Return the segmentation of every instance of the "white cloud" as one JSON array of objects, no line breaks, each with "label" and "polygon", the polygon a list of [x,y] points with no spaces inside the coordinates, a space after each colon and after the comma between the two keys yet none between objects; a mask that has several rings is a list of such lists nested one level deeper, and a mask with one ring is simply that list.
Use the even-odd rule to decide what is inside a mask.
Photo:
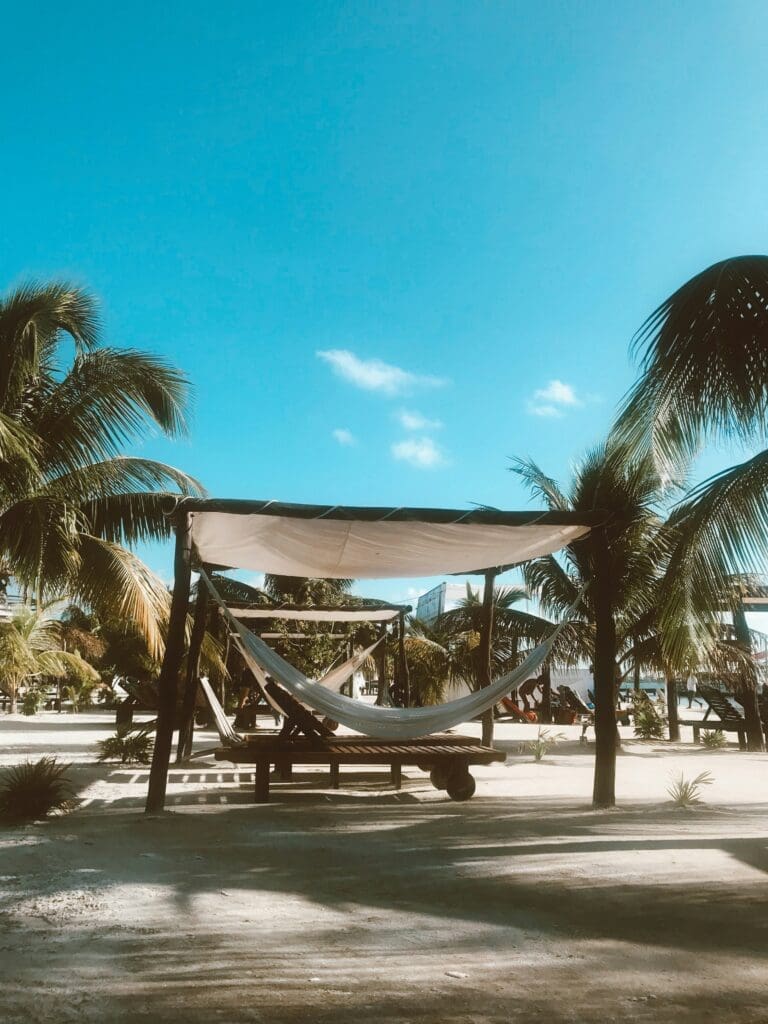
[{"label": "white cloud", "polygon": [[400,410],[397,414],[397,418],[402,427],[407,430],[436,430],[441,428],[443,424],[438,420],[429,419],[417,412],[405,410]]},{"label": "white cloud", "polygon": [[420,387],[439,387],[445,384],[445,380],[434,376],[418,375],[378,359],[362,359],[349,350],[332,349],[316,352],[318,357],[329,364],[335,373],[356,386],[365,390],[374,391],[390,396],[406,393]]},{"label": "white cloud", "polygon": [[355,444],[356,440],[353,434],[347,428],[337,428],[332,431],[333,438],[342,446],[350,446]]},{"label": "white cloud", "polygon": [[417,468],[426,469],[435,468],[445,464],[445,456],[431,438],[426,437],[403,440],[391,445],[391,453],[396,460],[403,461]]},{"label": "white cloud", "polygon": [[557,379],[553,379],[543,388],[536,390],[526,406],[530,414],[542,417],[559,418],[564,415],[565,410],[581,407],[584,403],[577,395],[573,387]]},{"label": "white cloud", "polygon": [[563,411],[555,406],[546,404],[537,405],[533,402],[529,402],[528,411],[533,415],[551,418],[559,418],[563,416]]}]

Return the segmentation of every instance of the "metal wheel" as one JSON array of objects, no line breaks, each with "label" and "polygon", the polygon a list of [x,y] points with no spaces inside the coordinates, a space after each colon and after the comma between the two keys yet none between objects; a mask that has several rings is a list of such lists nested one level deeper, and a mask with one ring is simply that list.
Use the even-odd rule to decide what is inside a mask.
[{"label": "metal wheel", "polygon": [[430,780],[435,789],[442,790],[447,789],[450,777],[450,771],[446,765],[438,764],[433,767],[430,772]]},{"label": "metal wheel", "polygon": [[461,773],[456,773],[452,774],[446,787],[448,795],[453,801],[465,801],[470,799],[474,795],[476,788],[476,783],[474,778],[469,771]]}]

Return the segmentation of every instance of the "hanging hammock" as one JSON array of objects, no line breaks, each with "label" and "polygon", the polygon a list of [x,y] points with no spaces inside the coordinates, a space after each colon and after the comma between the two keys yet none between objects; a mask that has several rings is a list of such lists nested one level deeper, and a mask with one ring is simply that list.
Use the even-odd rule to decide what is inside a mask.
[{"label": "hanging hammock", "polygon": [[[360,733],[383,739],[412,739],[442,731],[474,718],[492,706],[535,673],[547,658],[560,631],[567,620],[557,626],[547,640],[535,648],[517,668],[505,674],[490,685],[468,695],[441,705],[418,708],[390,708],[366,704],[332,692],[320,684],[311,682],[305,675],[287,662],[260,638],[238,623],[216,591],[207,575],[201,571],[201,576],[226,619],[237,634],[238,644],[248,665],[258,678],[270,675],[297,699],[329,717]],[[581,600],[581,594],[569,611]]]}]

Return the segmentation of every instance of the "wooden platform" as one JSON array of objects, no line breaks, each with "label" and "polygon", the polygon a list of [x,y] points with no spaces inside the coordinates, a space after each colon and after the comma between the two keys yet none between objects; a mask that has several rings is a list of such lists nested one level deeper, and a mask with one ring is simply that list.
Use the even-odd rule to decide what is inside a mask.
[{"label": "wooden platform", "polygon": [[452,800],[468,800],[475,792],[475,783],[468,766],[506,761],[506,753],[482,745],[472,738],[444,734],[406,741],[391,741],[352,736],[319,739],[295,738],[288,739],[274,734],[266,736],[251,736],[243,746],[221,747],[215,751],[215,759],[240,764],[254,764],[256,769],[255,800],[260,803],[269,801],[270,766],[274,764],[283,779],[290,779],[294,765],[329,764],[331,788],[339,787],[339,769],[341,765],[390,765],[393,786],[400,788],[402,766],[415,766],[429,773],[434,787],[446,790]]}]

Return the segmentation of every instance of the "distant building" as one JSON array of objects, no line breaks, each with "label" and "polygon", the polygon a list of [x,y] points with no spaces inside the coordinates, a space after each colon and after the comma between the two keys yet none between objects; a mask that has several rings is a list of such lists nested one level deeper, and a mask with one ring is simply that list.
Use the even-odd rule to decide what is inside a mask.
[{"label": "distant building", "polygon": [[[427,623],[432,622],[445,612],[454,609],[467,594],[466,583],[444,581],[439,584],[418,598],[416,612],[418,618]],[[479,593],[481,600],[484,592],[484,584],[480,582],[476,584],[470,583],[473,592]]]}]

